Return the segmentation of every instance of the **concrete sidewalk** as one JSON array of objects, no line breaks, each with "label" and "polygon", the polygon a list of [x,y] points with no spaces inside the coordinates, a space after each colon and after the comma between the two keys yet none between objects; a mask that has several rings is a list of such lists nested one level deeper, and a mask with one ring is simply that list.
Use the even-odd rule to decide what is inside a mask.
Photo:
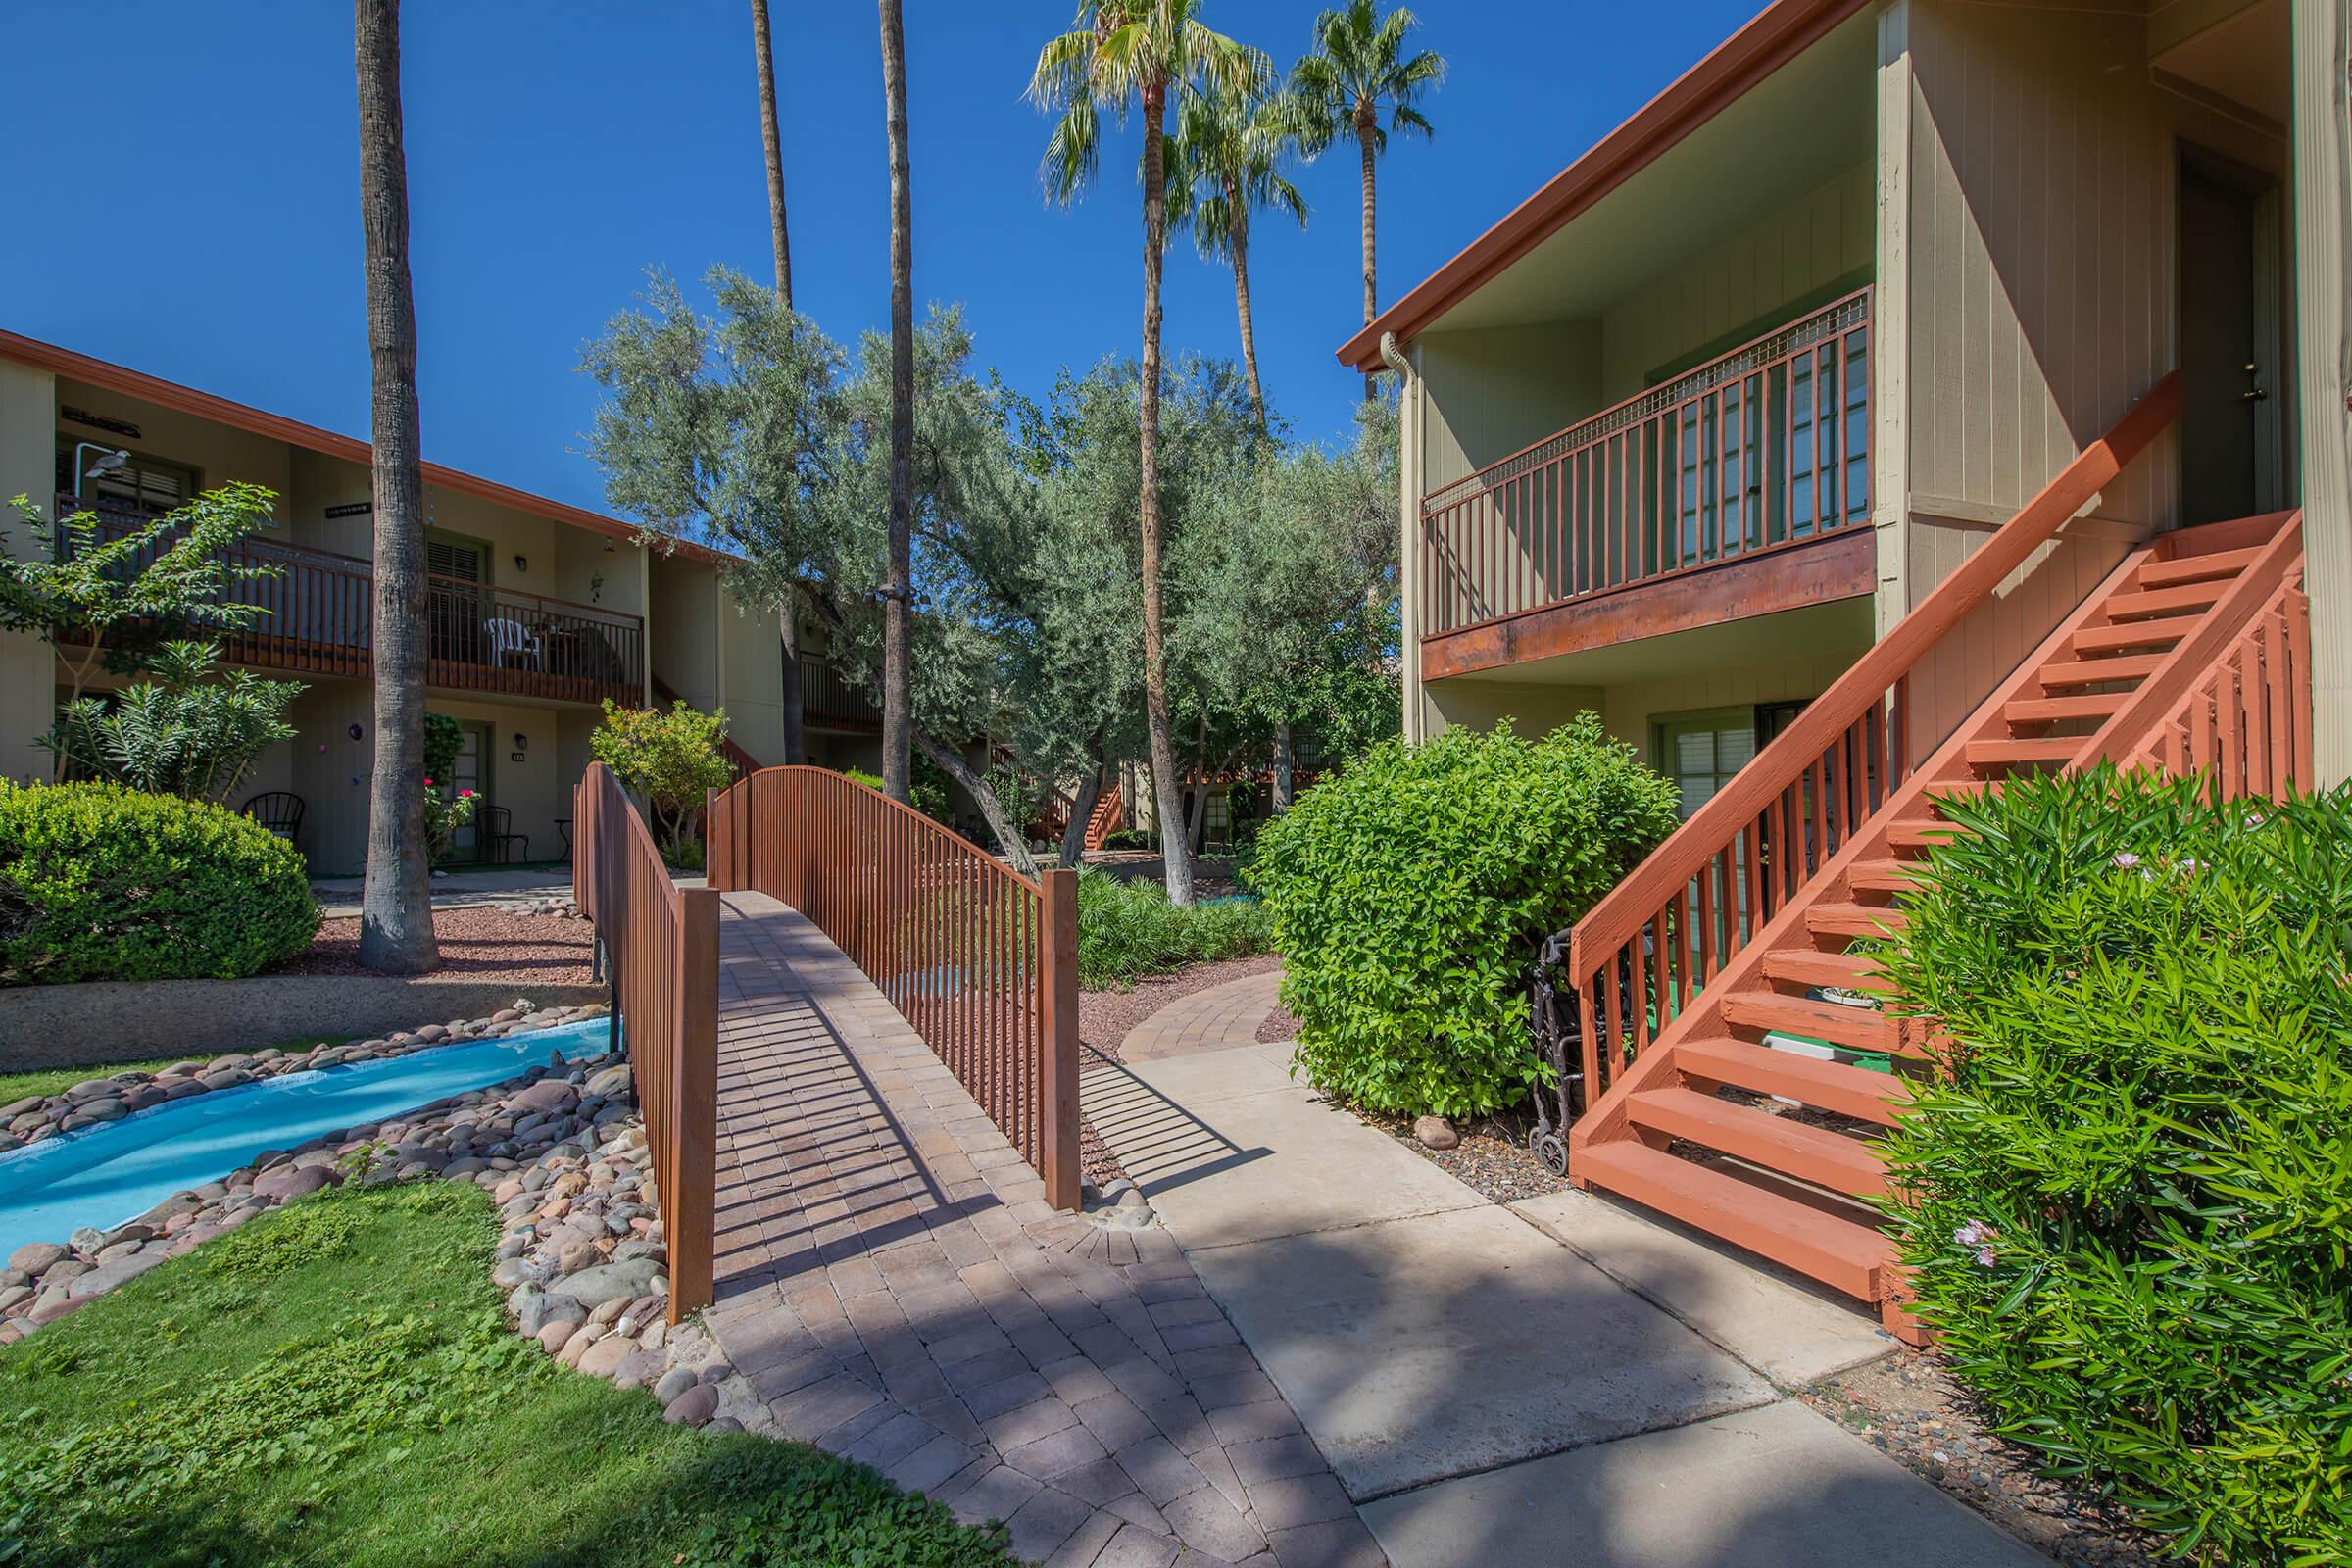
[{"label": "concrete sidewalk", "polygon": [[2041,1564],[2046,1560],[1791,1398],[1785,1390],[1891,1351],[1873,1319],[1728,1250],[1574,1192],[1501,1207],[1288,1077],[1288,1046],[1244,1046],[1096,1068],[1083,1085],[1086,1109],[1298,1418],[1396,1568],[1437,1568],[1513,1560],[1664,1568],[1902,1562],[1909,1568]]}]

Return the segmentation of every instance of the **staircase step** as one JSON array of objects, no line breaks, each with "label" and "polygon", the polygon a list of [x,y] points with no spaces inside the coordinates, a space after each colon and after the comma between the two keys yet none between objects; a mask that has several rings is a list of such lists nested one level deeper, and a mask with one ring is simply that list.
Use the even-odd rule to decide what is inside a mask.
[{"label": "staircase step", "polygon": [[2110,618],[2117,621],[2196,614],[2211,607],[2230,589],[2228,580],[2209,579],[2159,588],[2144,588],[2136,592],[2118,593],[2106,601],[2105,609]]},{"label": "staircase step", "polygon": [[1764,1031],[1780,1030],[1855,1051],[1893,1054],[1901,1051],[1901,1034],[1896,1020],[1875,1009],[1788,996],[1768,991],[1746,991],[1724,996],[1719,1014],[1734,1026]]},{"label": "staircase step", "polygon": [[1894,1256],[1892,1242],[1881,1232],[1745,1182],[1731,1174],[1688,1161],[1630,1139],[1587,1146],[1577,1152],[1574,1168],[1579,1179],[1619,1194],[1859,1298],[1877,1299]]},{"label": "staircase step", "polygon": [[2071,637],[2071,647],[2076,653],[2092,655],[2130,649],[2168,647],[2180,641],[2197,622],[2194,616],[2177,616],[2080,629]]},{"label": "staircase step", "polygon": [[1883,1159],[1860,1140],[1682,1086],[1636,1093],[1627,1102],[1628,1118],[1634,1123],[1832,1190],[1859,1197],[1876,1197],[1886,1191],[1886,1168]]},{"label": "staircase step", "polygon": [[1859,955],[1828,953],[1808,948],[1788,948],[1766,953],[1760,960],[1760,971],[1771,980],[1796,985],[1852,991],[1870,991],[1881,987],[1881,972],[1874,958]]},{"label": "staircase step", "polygon": [[2108,691],[2012,700],[2002,709],[2002,717],[2012,725],[2104,718],[2120,710],[2131,700],[2132,692]]},{"label": "staircase step", "polygon": [[1907,1081],[1900,1076],[1726,1038],[1681,1041],[1670,1048],[1676,1053],[1673,1065],[1685,1075],[1792,1100],[1824,1110],[1890,1126],[1909,1096]]},{"label": "staircase step", "polygon": [[2020,768],[2040,765],[2054,769],[2070,761],[2084,744],[2084,738],[2078,736],[1994,739],[1969,742],[1964,751],[1965,760],[1972,766],[1993,768]]},{"label": "staircase step", "polygon": [[2061,661],[2042,665],[2035,676],[2045,688],[2137,681],[2150,676],[2164,662],[2161,654],[2136,654],[2080,661]]},{"label": "staircase step", "polygon": [[2144,589],[2162,588],[2184,583],[2233,578],[2249,568],[2260,556],[2263,546],[2245,548],[2150,563],[2142,567],[2138,575],[2138,585]]},{"label": "staircase step", "polygon": [[1916,863],[1893,859],[1881,859],[1858,862],[1851,867],[1848,874],[1848,886],[1855,889],[1900,893],[1912,890],[1918,883],[1920,868]]},{"label": "staircase step", "polygon": [[1809,908],[1805,916],[1808,929],[1816,935],[1859,937],[1882,937],[1899,933],[1906,923],[1904,914],[1897,908],[1847,904],[1822,904]]},{"label": "staircase step", "polygon": [[1948,843],[1963,831],[1950,822],[1936,820],[1911,820],[1891,824],[1887,830],[1887,844],[1891,849],[1928,850]]}]

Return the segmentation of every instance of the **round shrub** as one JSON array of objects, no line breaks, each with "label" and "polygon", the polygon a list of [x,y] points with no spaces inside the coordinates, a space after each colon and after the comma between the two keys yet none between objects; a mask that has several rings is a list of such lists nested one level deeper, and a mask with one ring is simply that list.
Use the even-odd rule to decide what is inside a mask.
[{"label": "round shrub", "polygon": [[16,985],[115,979],[239,978],[297,956],[315,936],[318,918],[300,854],[259,824],[220,807],[98,782],[18,788],[0,781],[0,984]]},{"label": "round shrub", "polygon": [[1390,740],[1308,792],[1261,832],[1251,878],[1266,900],[1285,968],[1281,997],[1300,1022],[1298,1059],[1317,1085],[1376,1112],[1478,1116],[1520,1099],[1546,1074],[1528,1034],[1528,980],[1543,939],[1580,916],[1676,824],[1676,790],[1588,713],[1538,741],[1522,740],[1506,723],[1489,735],[1456,728],[1417,748]]},{"label": "round shrub", "polygon": [[2002,796],[1948,808],[1973,832],[1935,852],[1901,943],[1883,945],[1884,962],[1912,1007],[1955,1037],[1946,1080],[1927,1087],[1886,1144],[1919,1315],[1937,1331],[1958,1376],[1984,1396],[2004,1433],[2105,1493],[2198,1562],[2257,1565],[2352,1562],[2352,791],[2279,804],[2201,802],[2197,784],[2102,773],[2010,784]]}]

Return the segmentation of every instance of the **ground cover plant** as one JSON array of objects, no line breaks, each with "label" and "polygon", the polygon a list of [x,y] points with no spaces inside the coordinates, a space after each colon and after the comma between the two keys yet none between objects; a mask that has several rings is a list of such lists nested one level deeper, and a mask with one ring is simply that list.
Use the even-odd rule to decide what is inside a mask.
[{"label": "ground cover plant", "polygon": [[797,1568],[884,1563],[962,1568],[1006,1562],[996,1535],[957,1527],[943,1508],[805,1446],[665,1426],[652,1398],[564,1371],[505,1328],[490,1275],[496,1232],[487,1197],[467,1185],[433,1184],[332,1192],[295,1204],[154,1271],[0,1353],[0,1561],[98,1568],[289,1568],[295,1564],[383,1565],[764,1565]]},{"label": "ground cover plant", "polygon": [[260,824],[218,806],[95,782],[21,787],[0,780],[0,985],[201,977],[229,979],[247,976],[301,954],[317,931],[318,916],[300,853]]},{"label": "ground cover plant", "polygon": [[1528,981],[1542,939],[1579,917],[1675,825],[1675,789],[1588,714],[1539,740],[1520,738],[1506,722],[1488,735],[1457,727],[1417,748],[1389,741],[1302,795],[1292,810],[1262,828],[1250,878],[1263,892],[1285,967],[1281,999],[1300,1023],[1297,1059],[1315,1084],[1376,1113],[1478,1116],[1520,1102],[1544,1071],[1528,1033]]},{"label": "ground cover plant", "polygon": [[2010,784],[2002,795],[1946,808],[1970,833],[1936,851],[1901,943],[1885,945],[1884,962],[1909,1004],[1954,1037],[1948,1081],[1926,1087],[1886,1145],[1917,1303],[1961,1379],[1984,1396],[2002,1432],[2106,1494],[2201,1562],[2276,1567],[2352,1561],[2352,795],[2213,807],[2198,784],[2103,773]]},{"label": "ground cover plant", "polygon": [[1078,893],[1080,984],[1087,990],[1128,985],[1140,978],[1197,964],[1254,956],[1271,950],[1271,924],[1262,904],[1251,898],[1230,898],[1185,906],[1172,904],[1159,883],[1120,879],[1092,868],[1081,868]]}]

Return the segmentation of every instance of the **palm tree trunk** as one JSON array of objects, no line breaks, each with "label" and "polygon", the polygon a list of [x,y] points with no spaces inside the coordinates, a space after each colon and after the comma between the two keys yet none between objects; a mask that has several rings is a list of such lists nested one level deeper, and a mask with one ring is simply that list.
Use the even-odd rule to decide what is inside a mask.
[{"label": "palm tree trunk", "polygon": [[788,310],[793,304],[786,211],[767,0],[751,0],[755,38],[755,49],[769,204],[776,296]]},{"label": "palm tree trunk", "polygon": [[423,755],[425,622],[419,416],[416,378],[416,338],[408,252],[408,217],[399,74],[398,0],[355,0],[355,46],[368,327],[371,361],[374,731],[359,958],[366,967],[387,973],[422,973],[437,967],[424,816]]},{"label": "palm tree trunk", "polygon": [[1237,196],[1229,195],[1229,204],[1234,215],[1231,242],[1231,256],[1235,281],[1240,336],[1245,366],[1247,386],[1253,424],[1261,435],[1266,432],[1267,419],[1254,344],[1251,305],[1248,270],[1248,233],[1246,210]]},{"label": "palm tree trunk", "polygon": [[[1359,121],[1357,128],[1360,154],[1363,322],[1368,327],[1377,317],[1375,222],[1376,207],[1376,161],[1373,125]],[[1368,402],[1377,395],[1375,375],[1367,372],[1364,382],[1364,399]]]},{"label": "palm tree trunk", "polygon": [[1166,216],[1164,130],[1165,82],[1152,82],[1143,92],[1145,134],[1145,300],[1141,369],[1140,468],[1140,572],[1144,601],[1144,640],[1147,721],[1157,819],[1161,826],[1165,887],[1171,903],[1189,906],[1194,902],[1193,863],[1182,833],[1182,808],[1168,705],[1162,597],[1158,430],[1161,368],[1162,291]]},{"label": "palm tree trunk", "polygon": [[784,752],[783,762],[787,765],[803,765],[807,759],[800,659],[799,593],[797,589],[787,588],[778,609],[781,634],[781,668],[780,691]]},{"label": "palm tree trunk", "polygon": [[883,771],[887,794],[904,804],[910,801],[911,696],[909,679],[910,542],[912,421],[911,217],[905,49],[901,0],[878,0],[886,94],[891,198],[891,394],[889,555],[884,610]]}]

